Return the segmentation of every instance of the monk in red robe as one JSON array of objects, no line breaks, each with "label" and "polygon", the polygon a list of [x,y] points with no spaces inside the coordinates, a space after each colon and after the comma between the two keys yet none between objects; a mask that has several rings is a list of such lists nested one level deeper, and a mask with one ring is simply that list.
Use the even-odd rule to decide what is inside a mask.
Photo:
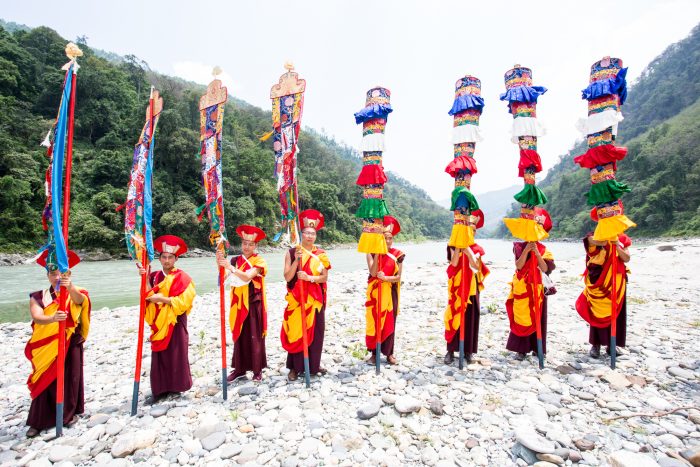
[{"label": "monk in red robe", "polygon": [[[531,350],[535,356],[537,352],[536,317],[536,309],[541,309],[540,321],[541,326],[543,354],[546,354],[547,308],[547,296],[543,285],[542,274],[550,274],[555,268],[554,258],[549,250],[540,242],[514,242],[514,251],[516,270],[511,283],[511,291],[506,303],[506,307],[510,323],[510,332],[506,347],[509,350],[517,353],[517,359],[522,360]],[[535,208],[535,221],[543,227],[546,232],[550,231],[552,226],[551,219],[548,212],[542,208]],[[532,277],[532,262],[535,262],[535,277]]]},{"label": "monk in red robe", "polygon": [[367,254],[367,261],[369,272],[368,284],[366,296],[366,347],[371,354],[367,362],[376,365],[376,320],[378,301],[378,291],[381,286],[382,292],[380,311],[380,318],[382,323],[381,346],[381,353],[387,357],[387,362],[392,365],[397,363],[394,353],[395,327],[396,319],[399,313],[399,303],[402,267],[405,256],[403,252],[393,247],[393,239],[400,231],[400,223],[391,216],[385,216],[383,220],[385,238],[388,250],[387,254],[382,256],[381,270],[378,271],[377,255]]},{"label": "monk in red robe", "polygon": [[[46,268],[50,287],[30,294],[29,305],[32,322],[32,335],[25,348],[25,355],[32,365],[32,372],[27,382],[32,400],[26,424],[30,427],[25,435],[30,438],[37,436],[41,430],[54,427],[56,423],[56,388],[59,322],[64,320],[66,345],[64,380],[64,400],[63,425],[70,427],[77,421],[77,415],[84,413],[83,354],[83,344],[88,334],[90,323],[91,302],[87,291],[73,284],[71,278],[71,271],[61,274],[55,261],[47,250],[37,259],[37,263]],[[68,294],[65,312],[59,310],[61,286],[65,287]],[[80,262],[80,258],[72,251],[68,251],[68,265],[70,269]]]},{"label": "monk in red robe", "polygon": [[[589,339],[591,346],[589,354],[592,358],[600,358],[600,345],[606,345],[608,355],[610,351],[612,300],[613,257],[617,261],[616,274],[616,308],[617,312],[616,327],[616,346],[625,347],[626,343],[626,288],[628,271],[625,264],[630,260],[629,248],[632,243],[628,235],[620,234],[616,242],[597,241],[593,239],[593,234],[589,233],[583,240],[586,256],[586,270],[584,274],[585,289],[576,301],[576,310],[590,326]],[[617,254],[613,256],[613,248],[617,249]]]},{"label": "monk in red robe", "polygon": [[314,245],[317,231],[322,229],[324,222],[323,215],[318,211],[310,209],[300,213],[299,218],[302,231],[301,245],[289,250],[285,256],[284,277],[287,282],[286,307],[284,313],[281,334],[282,347],[288,352],[286,366],[289,370],[288,379],[294,382],[304,370],[304,358],[303,354],[301,300],[303,292],[307,327],[307,334],[310,374],[324,375],[327,371],[320,365],[325,329],[325,312],[327,297],[326,283],[331,265],[326,252]]},{"label": "monk in red robe", "polygon": [[228,262],[223,252],[217,250],[217,264],[229,273],[227,282],[231,284],[231,302],[229,319],[234,345],[231,365],[233,370],[227,378],[229,382],[245,377],[247,371],[253,371],[253,381],[260,381],[262,377],[262,370],[267,367],[265,340],[267,332],[267,314],[265,280],[267,269],[266,261],[256,253],[257,243],[266,237],[265,233],[259,228],[249,225],[239,225],[235,231],[241,239],[242,254],[234,257]]},{"label": "monk in red robe", "polygon": [[[150,290],[146,297],[147,302],[145,320],[152,330],[150,338],[152,351],[150,377],[152,395],[146,401],[152,403],[170,394],[177,394],[189,390],[192,385],[188,353],[189,338],[187,328],[187,317],[191,310],[196,293],[193,281],[186,273],[175,266],[180,255],[184,254],[188,248],[183,239],[173,235],[164,235],[154,240],[154,248],[160,253],[159,258],[163,271],[151,272],[148,277]],[[147,272],[139,265],[139,270],[143,275]]]},{"label": "monk in red robe", "polygon": [[[489,274],[489,270],[483,262],[482,258],[485,252],[482,247],[475,243],[465,250],[447,246],[447,258],[450,263],[447,269],[448,283],[448,303],[444,316],[445,332],[444,336],[447,343],[447,351],[444,358],[444,363],[448,365],[454,362],[454,352],[459,352],[462,299],[461,294],[462,274],[462,261],[466,257],[467,261],[465,279],[465,291],[468,298],[465,314],[464,351],[467,362],[472,362],[472,355],[478,351],[478,342],[480,311],[480,293],[484,286],[484,279]],[[484,213],[480,210],[474,210],[469,217],[468,225],[475,231],[484,225]]]}]

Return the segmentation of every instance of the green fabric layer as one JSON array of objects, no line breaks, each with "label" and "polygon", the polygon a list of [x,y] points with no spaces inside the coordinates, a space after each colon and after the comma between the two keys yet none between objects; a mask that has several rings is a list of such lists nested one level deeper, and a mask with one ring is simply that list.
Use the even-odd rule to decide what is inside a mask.
[{"label": "green fabric layer", "polygon": [[390,214],[386,205],[385,200],[381,199],[369,198],[371,199],[363,199],[355,215],[356,218],[371,219],[383,219],[384,216]]},{"label": "green fabric layer", "polygon": [[[473,194],[465,187],[459,186],[454,188],[451,198],[451,205],[450,210],[454,211],[459,207],[464,207],[469,206],[469,210],[472,211],[479,209],[479,206],[477,201]],[[463,196],[467,200],[461,199]]]},{"label": "green fabric layer", "polygon": [[603,182],[591,185],[591,189],[586,195],[588,204],[592,206],[600,204],[607,203],[621,199],[622,194],[632,191],[626,184],[618,182],[617,180],[607,180]]},{"label": "green fabric layer", "polygon": [[530,206],[534,206],[546,204],[548,200],[545,194],[536,185],[532,184],[525,184],[524,188],[518,193],[513,196],[519,202]]}]

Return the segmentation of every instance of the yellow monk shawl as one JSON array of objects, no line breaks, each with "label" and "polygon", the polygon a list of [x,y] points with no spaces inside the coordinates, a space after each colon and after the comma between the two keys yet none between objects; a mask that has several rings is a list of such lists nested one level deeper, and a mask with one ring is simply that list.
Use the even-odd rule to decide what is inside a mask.
[{"label": "yellow monk shawl", "polygon": [[[537,262],[535,254],[530,253],[523,268],[513,275],[510,294],[506,302],[506,307],[510,323],[511,331],[516,335],[522,337],[528,336],[536,331],[536,311],[541,309],[544,298],[541,271],[535,263],[536,276],[531,278],[532,262]],[[538,242],[536,244],[542,258],[549,261],[554,261],[553,254],[542,244]]]},{"label": "yellow monk shawl", "polygon": [[[267,265],[265,260],[256,254],[253,254],[247,259],[242,255],[235,258],[235,264],[232,263],[237,269],[243,272],[247,272],[253,268],[257,268],[259,272],[257,276],[251,280],[256,293],[261,293],[262,297],[262,337],[265,337],[267,332],[267,313],[265,284],[264,280],[267,272]],[[237,287],[232,287],[231,292],[231,304],[229,317],[230,327],[232,332],[233,342],[237,341],[240,336],[243,325],[248,315],[250,308],[250,302],[251,294],[248,282],[247,284]]]},{"label": "yellow monk shawl", "polygon": [[[576,301],[576,307],[578,314],[593,327],[602,328],[609,327],[611,323],[612,301],[612,248],[617,248],[609,244],[603,247],[590,244],[585,238],[584,242],[586,249],[586,271],[584,275],[585,289]],[[616,293],[616,310],[619,311],[625,299],[627,276],[628,271],[624,262],[617,256]],[[625,248],[631,246],[631,240],[627,235],[621,234],[618,238]],[[591,277],[593,271],[601,271],[594,281]]]},{"label": "yellow monk shawl", "polygon": [[[375,320],[377,308],[377,298],[380,285],[382,298],[381,296],[380,316],[382,328],[382,333],[380,342],[382,342],[394,332],[395,325],[393,312],[394,306],[392,292],[392,288],[395,284],[397,288],[397,303],[400,296],[400,282],[396,283],[389,283],[370,276],[368,280],[368,285],[366,295],[366,343],[367,347],[372,349],[376,347],[376,325]],[[398,275],[399,265],[405,257],[404,253],[397,249],[391,248],[386,255],[383,255],[382,264],[382,272],[388,276]],[[398,302],[396,305],[396,314],[399,315]]]},{"label": "yellow monk shawl", "polygon": [[[32,335],[25,348],[25,356],[31,363],[33,369],[27,381],[32,400],[40,395],[56,378],[56,365],[58,353],[58,340],[59,322],[42,324],[32,322]],[[76,286],[80,292],[85,298],[82,304],[74,304],[69,295],[67,299],[67,307],[68,315],[66,321],[66,350],[71,338],[77,331],[85,340],[89,332],[90,322],[91,304],[89,296],[86,290]],[[60,298],[60,292],[52,295],[52,289],[48,289],[43,292],[41,305],[45,316],[53,316],[58,310]]]},{"label": "yellow monk shawl", "polygon": [[170,305],[147,302],[145,316],[145,320],[151,328],[151,348],[153,352],[163,351],[168,347],[172,334],[174,326],[177,322],[177,317],[184,313],[189,314],[196,293],[193,281],[184,271],[174,268],[167,276],[161,271],[152,274],[152,282],[157,284],[147,293],[147,298],[159,292],[172,300]]},{"label": "yellow monk shawl", "polygon": [[[457,266],[449,265],[447,269],[448,281],[448,303],[444,315],[445,336],[446,342],[451,342],[459,329],[461,324],[461,317],[462,299],[461,295],[462,273],[462,261],[464,258],[461,254]],[[481,246],[475,244],[470,247],[473,252],[480,255],[479,262],[479,268],[475,273],[467,263],[466,274],[466,284],[468,297],[467,301],[467,305],[472,303],[471,297],[474,296],[484,288],[484,281],[486,277],[490,272],[481,259],[485,253]],[[478,313],[478,310],[473,311]]]},{"label": "yellow monk shawl", "polygon": [[[284,313],[281,334],[282,345],[285,350],[291,353],[303,352],[301,309],[300,301],[301,281],[295,280],[292,288],[288,287],[288,291],[285,298],[287,305]],[[307,343],[313,342],[314,333],[315,315],[325,306],[326,298],[326,284],[311,283],[307,281],[303,284],[307,323]],[[311,252],[303,249],[302,255],[301,270],[312,276],[321,276],[323,269],[331,269],[330,261],[325,251],[314,246]]]}]

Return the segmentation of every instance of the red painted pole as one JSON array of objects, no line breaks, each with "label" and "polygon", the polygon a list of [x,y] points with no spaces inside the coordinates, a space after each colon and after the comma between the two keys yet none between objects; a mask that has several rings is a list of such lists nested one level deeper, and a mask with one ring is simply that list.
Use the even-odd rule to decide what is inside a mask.
[{"label": "red painted pole", "polygon": [[615,370],[616,364],[616,355],[617,311],[617,257],[618,259],[616,242],[610,241],[611,251],[611,257],[612,263],[611,267],[612,271],[611,298],[611,331],[610,344],[611,368]]},{"label": "red painted pole", "polygon": [[[303,354],[305,371],[305,378],[306,388],[310,387],[310,378],[309,357],[308,346],[309,346],[307,334],[308,323],[307,322],[305,293],[304,280],[298,279],[299,282],[300,298],[299,302],[301,307],[302,333]],[[303,268],[302,267],[303,254],[301,259],[299,261],[299,269]]]},{"label": "red painted pole", "polygon": [[[141,276],[139,311],[138,336],[135,366],[134,383],[134,387],[132,397],[132,403],[131,416],[135,416],[137,412],[138,399],[141,371],[142,363],[144,332],[144,326],[148,276],[150,272],[149,267],[147,245],[147,237],[146,224],[144,219],[142,234],[144,242],[142,253],[141,264],[146,273]],[[150,126],[149,145],[148,158],[152,157],[155,118],[154,113],[154,109],[153,88],[149,99],[150,119]]]},{"label": "red painted pole", "polygon": [[538,271],[537,258],[534,251],[530,259],[531,267],[531,284],[533,291],[533,297],[535,309],[536,332],[538,360],[540,369],[544,369],[544,362],[543,347],[541,323],[542,311],[542,305],[539,298],[539,288]]},{"label": "red painted pole", "polygon": [[465,322],[467,303],[466,279],[467,256],[463,251],[461,254],[461,270],[460,293],[461,302],[460,313],[459,356],[459,369],[463,369],[464,365],[464,360]]},{"label": "red painted pole", "polygon": [[[67,150],[65,172],[66,170],[63,198],[63,210],[62,227],[65,247],[68,251],[69,218],[70,212],[70,192],[72,164],[73,136],[74,122],[75,96],[77,80],[76,68],[74,63],[72,70],[72,80],[69,107],[69,117],[67,133]],[[57,438],[62,435],[63,421],[64,387],[65,376],[66,330],[66,321],[59,321],[58,342],[57,367],[56,390],[56,425],[55,429]],[[60,290],[59,311],[66,312],[67,307],[67,298],[68,292],[65,287],[61,285]]]},{"label": "red painted pole", "polygon": [[[381,320],[382,309],[382,290],[383,282],[377,277],[378,286],[377,295],[377,301],[375,321],[376,324],[375,329],[375,361],[376,373],[380,374],[381,364],[380,365],[382,330],[383,328]],[[377,254],[377,263],[376,274],[378,275],[381,270],[382,272],[382,254]]]}]

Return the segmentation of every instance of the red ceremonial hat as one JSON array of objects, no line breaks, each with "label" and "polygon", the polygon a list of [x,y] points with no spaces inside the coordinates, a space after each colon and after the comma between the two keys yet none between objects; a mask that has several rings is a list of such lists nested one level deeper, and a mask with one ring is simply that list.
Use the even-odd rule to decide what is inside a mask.
[{"label": "red ceremonial hat", "polygon": [[178,257],[188,251],[187,245],[184,240],[177,236],[173,235],[163,235],[154,240],[154,248],[160,253],[168,253],[173,254]]},{"label": "red ceremonial hat", "polygon": [[483,227],[485,221],[485,217],[483,212],[480,208],[471,212],[471,217],[477,218],[475,219],[471,219],[469,220],[469,224],[473,226],[476,229]]},{"label": "red ceremonial hat", "polygon": [[383,224],[385,228],[385,232],[391,233],[392,237],[396,235],[400,232],[401,228],[398,220],[391,216],[386,215],[383,219]]},{"label": "red ceremonial hat", "polygon": [[538,207],[534,207],[534,213],[536,222],[540,223],[546,232],[550,231],[552,227],[552,223],[550,215],[546,209]]},{"label": "red ceremonial hat", "polygon": [[299,215],[302,230],[308,227],[312,228],[318,231],[322,229],[324,225],[324,216],[319,211],[312,209],[303,210]]},{"label": "red ceremonial hat", "polygon": [[[604,212],[604,217],[610,217],[610,216],[623,214],[624,208],[622,200],[618,199],[617,201],[604,206],[606,207],[601,208]],[[597,206],[591,209],[590,213],[590,217],[593,221],[597,222],[599,221],[598,208]]]},{"label": "red ceremonial hat", "polygon": [[[73,268],[76,265],[81,261],[80,257],[72,250],[67,251],[68,260],[68,264],[69,268]],[[57,266],[51,262],[48,266],[47,261],[49,250],[45,250],[36,260],[37,264],[38,264],[47,269],[49,269],[49,266],[52,265]]]},{"label": "red ceremonial hat", "polygon": [[266,237],[266,235],[263,230],[254,226],[250,225],[243,224],[236,228],[236,233],[241,239],[249,241],[258,242]]}]

